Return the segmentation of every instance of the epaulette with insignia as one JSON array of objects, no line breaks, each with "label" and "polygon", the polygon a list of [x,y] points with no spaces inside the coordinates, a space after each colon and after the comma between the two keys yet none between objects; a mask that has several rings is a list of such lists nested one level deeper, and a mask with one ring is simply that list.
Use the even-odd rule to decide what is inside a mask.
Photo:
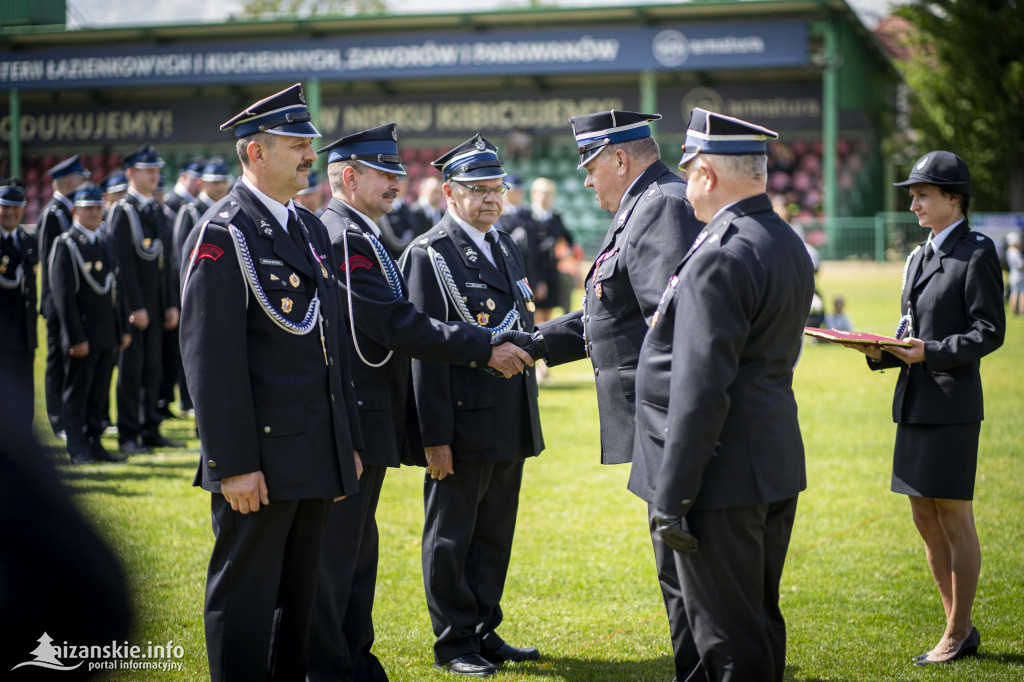
[{"label": "epaulette with insignia", "polygon": [[214,212],[209,221],[212,224],[224,227],[228,226],[233,222],[234,218],[241,210],[241,206],[239,202],[232,200],[218,207],[216,212]]}]

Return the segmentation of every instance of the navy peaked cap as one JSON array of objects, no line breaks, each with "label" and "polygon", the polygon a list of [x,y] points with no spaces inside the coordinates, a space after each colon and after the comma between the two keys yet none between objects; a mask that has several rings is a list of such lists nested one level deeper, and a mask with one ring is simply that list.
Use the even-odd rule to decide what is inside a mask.
[{"label": "navy peaked cap", "polygon": [[25,185],[21,180],[13,177],[0,181],[0,205],[13,206],[23,206],[26,204]]},{"label": "navy peaked cap", "polygon": [[57,178],[72,174],[79,174],[89,178],[90,172],[86,170],[81,160],[81,154],[76,154],[61,161],[46,171],[45,176],[48,177]]},{"label": "navy peaked cap", "polygon": [[235,137],[240,138],[261,132],[294,137],[321,137],[311,121],[311,116],[307,107],[300,82],[288,88],[256,102],[220,126],[221,130],[233,130]]},{"label": "navy peaked cap", "polygon": [[607,145],[639,139],[651,136],[650,121],[662,119],[661,115],[627,111],[610,110],[606,111],[573,117],[569,119],[578,146],[579,162],[577,168],[582,168],[600,153]]},{"label": "navy peaked cap", "polygon": [[401,162],[397,145],[397,123],[390,123],[343,137],[317,151],[318,155],[329,151],[328,163],[350,160],[357,161],[369,167],[398,175],[405,175],[407,172]]},{"label": "navy peaked cap", "polygon": [[153,144],[147,143],[134,150],[123,157],[122,164],[123,168],[139,168],[143,169],[162,168],[165,164],[163,160],[157,154]]},{"label": "navy peaked cap", "polygon": [[478,133],[472,137],[432,162],[431,164],[443,174],[445,182],[452,181],[496,179],[505,177],[506,173],[503,168],[498,153],[498,147]]},{"label": "navy peaked cap", "polygon": [[732,117],[698,108],[694,108],[691,113],[679,168],[681,169],[700,153],[726,155],[765,154],[767,150],[767,139],[778,139],[778,134],[772,130]]},{"label": "navy peaked cap", "polygon": [[85,183],[74,193],[72,198],[75,206],[80,206],[84,207],[91,206],[104,206],[103,195],[101,188],[91,183]]},{"label": "navy peaked cap", "polygon": [[231,178],[230,168],[224,160],[220,158],[214,158],[207,161],[202,169],[201,180],[206,182],[229,181]]},{"label": "navy peaked cap", "polygon": [[199,178],[206,163],[206,160],[202,157],[193,157],[183,161],[179,169],[179,174],[183,173],[195,178]]},{"label": "navy peaked cap", "polygon": [[916,162],[906,181],[894,184],[894,186],[908,186],[920,183],[930,184],[959,193],[967,195],[971,194],[969,167],[962,158],[951,152],[938,150],[927,153]]},{"label": "navy peaked cap", "polygon": [[128,187],[128,183],[126,175],[122,172],[118,171],[110,174],[102,181],[101,185],[104,193],[114,193],[126,191]]}]

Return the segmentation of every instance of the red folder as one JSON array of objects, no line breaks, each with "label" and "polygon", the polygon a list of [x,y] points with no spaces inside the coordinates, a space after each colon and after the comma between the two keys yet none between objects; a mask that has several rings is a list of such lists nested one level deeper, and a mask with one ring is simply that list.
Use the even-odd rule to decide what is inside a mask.
[{"label": "red folder", "polygon": [[843,331],[810,327],[805,327],[804,331],[805,335],[826,341],[837,343],[849,343],[872,344],[882,346],[890,346],[913,347],[910,342],[896,339],[892,337],[868,333]]}]

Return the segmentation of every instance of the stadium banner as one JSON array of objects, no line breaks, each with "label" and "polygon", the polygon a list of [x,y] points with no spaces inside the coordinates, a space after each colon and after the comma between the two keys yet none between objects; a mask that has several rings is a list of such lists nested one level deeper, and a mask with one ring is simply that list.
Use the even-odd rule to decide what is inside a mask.
[{"label": "stadium banner", "polygon": [[[636,110],[641,106],[638,89],[603,89],[564,89],[557,93],[536,91],[475,92],[468,94],[401,95],[324,98],[315,122],[326,141],[396,120],[401,138],[463,138],[480,131],[487,135],[503,135],[519,129],[540,136],[562,136],[571,144],[570,116],[611,109]],[[219,130],[219,124],[233,116],[236,106],[227,98],[166,102],[126,103],[99,108],[85,104],[57,109],[28,106],[21,111],[20,140],[25,148],[136,145],[144,143],[199,144],[231,143],[232,137]],[[821,88],[815,84],[767,85],[750,83],[715,87],[660,87],[657,111],[665,117],[657,123],[658,136],[684,134],[691,108],[697,106],[755,121],[777,131],[813,131],[821,128]],[[844,130],[865,128],[868,122],[862,113],[843,111],[839,121]],[[10,141],[11,121],[7,114],[0,112],[0,143]]]},{"label": "stadium banner", "polygon": [[807,23],[801,20],[696,23],[650,27],[591,28],[469,32],[403,33],[369,37],[328,37],[291,40],[234,41],[100,46],[16,51],[0,55],[0,92],[14,89],[108,88],[171,85],[218,85],[317,78],[322,79],[366,80],[522,74],[536,75],[678,70],[687,71],[797,67],[809,64]]}]

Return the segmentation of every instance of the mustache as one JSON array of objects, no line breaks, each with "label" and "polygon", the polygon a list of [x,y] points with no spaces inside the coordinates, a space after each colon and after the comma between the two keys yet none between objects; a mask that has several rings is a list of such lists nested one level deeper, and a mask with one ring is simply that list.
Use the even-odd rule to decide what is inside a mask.
[{"label": "mustache", "polygon": [[297,168],[298,171],[307,170],[311,169],[313,164],[311,162],[307,162],[299,165]]},{"label": "mustache", "polygon": [[389,199],[393,199],[397,198],[397,192],[391,191],[389,191],[382,194],[382,198]]}]

